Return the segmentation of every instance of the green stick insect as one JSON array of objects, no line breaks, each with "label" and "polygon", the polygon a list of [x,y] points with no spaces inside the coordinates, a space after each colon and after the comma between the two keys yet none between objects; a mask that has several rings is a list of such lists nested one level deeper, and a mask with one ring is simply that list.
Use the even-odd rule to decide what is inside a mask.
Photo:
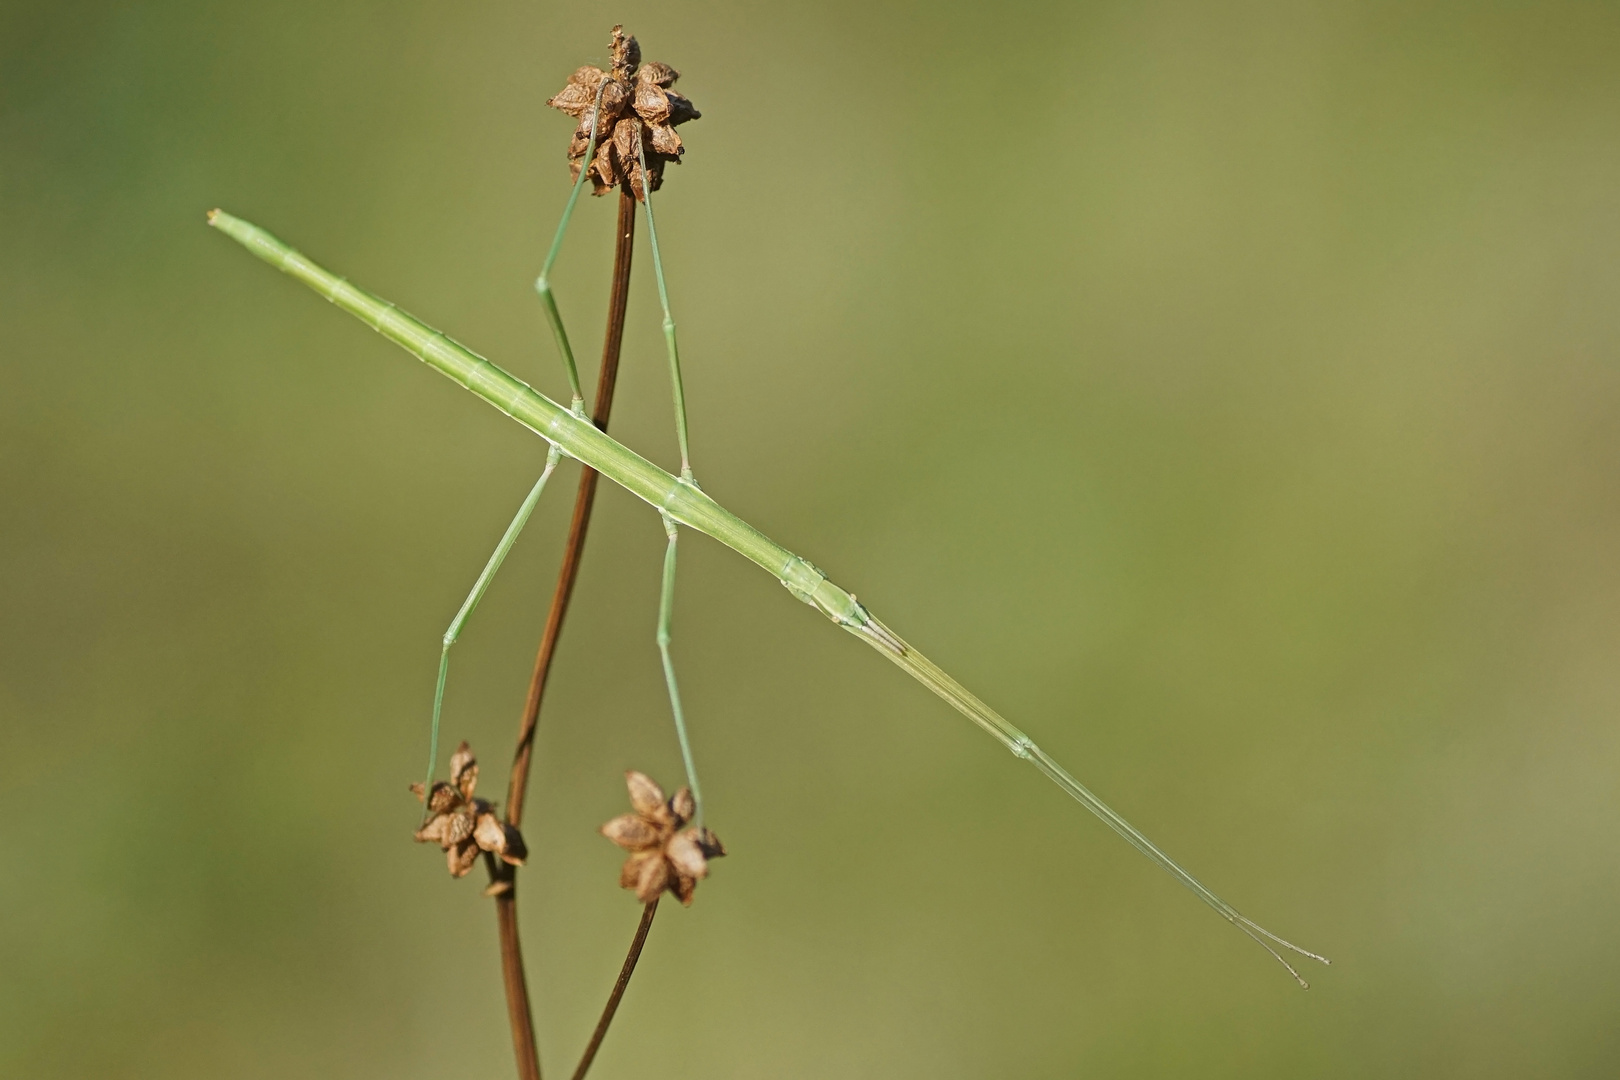
[{"label": "green stick insect", "polygon": [[[683,525],[710,536],[771,574],[794,596],[876,650],[969,719],[1018,758],[1029,763],[1277,960],[1303,988],[1309,985],[1277,948],[1329,964],[1326,958],[1288,942],[1248,919],[1177,863],[1055,761],[1028,736],[887,627],[861,603],[818,569],[720,505],[698,486],[692,471],[677,341],[653,215],[652,196],[664,163],[680,151],[661,154],[655,127],[653,173],[637,122],[629,142],[605,122],[627,102],[603,100],[635,77],[639,54],[619,55],[617,34],[614,74],[589,87],[570,82],[571,90],[595,92],[577,112],[588,135],[581,165],[536,286],[566,371],[573,402],[566,408],[483,357],[389,303],[338,277],[259,227],[220,210],[210,211],[208,222],[267,263],[298,280],[550,443],[546,464],[443,637],[432,717],[427,789],[432,785],[450,650],[522,530],[562,456],[570,457],[606,476],[651,506],[660,516],[666,535],[657,637],[676,733],[701,829],[703,805],[670,650],[679,527]],[[585,180],[598,184],[628,183],[643,207],[661,304],[681,460],[680,475],[671,474],[598,429],[585,417],[579,379],[568,336],[550,285],[550,275]],[[648,64],[636,85],[669,86],[674,74],[662,65]],[[599,147],[608,150],[616,175],[598,172]],[[689,110],[680,120],[697,115],[681,97],[667,92],[666,99]]]}]

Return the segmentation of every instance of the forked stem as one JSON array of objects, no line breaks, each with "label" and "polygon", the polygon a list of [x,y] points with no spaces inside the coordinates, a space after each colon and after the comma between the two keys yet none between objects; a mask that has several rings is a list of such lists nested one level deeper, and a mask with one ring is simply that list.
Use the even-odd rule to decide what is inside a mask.
[{"label": "forked stem", "polygon": [[583,1080],[600,1048],[638,962],[658,906],[659,900],[655,899],[645,905],[639,924],[618,977],[611,991],[599,1021],[575,1071],[572,1080]]}]

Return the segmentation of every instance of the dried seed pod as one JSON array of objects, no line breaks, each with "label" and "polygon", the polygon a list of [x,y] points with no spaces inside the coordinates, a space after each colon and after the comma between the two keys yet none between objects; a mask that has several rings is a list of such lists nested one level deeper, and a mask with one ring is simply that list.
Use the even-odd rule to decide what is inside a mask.
[{"label": "dried seed pod", "polygon": [[[426,801],[428,809],[431,813],[444,813],[460,804],[460,796],[450,784],[440,781],[434,783],[430,795]],[[419,801],[423,801],[422,784],[418,782],[410,785],[410,789]]]},{"label": "dried seed pod", "polygon": [[636,883],[637,898],[643,903],[649,903],[658,897],[670,883],[671,875],[669,865],[664,858],[658,857],[643,861]]},{"label": "dried seed pod", "polygon": [[479,815],[472,835],[481,849],[499,855],[504,855],[507,848],[505,827],[494,814],[488,812]]},{"label": "dried seed pod", "polygon": [[708,875],[708,859],[724,854],[724,848],[710,830],[681,829],[695,812],[695,800],[689,788],[683,787],[666,800],[662,788],[645,774],[632,770],[626,772],[627,789],[637,813],[617,816],[600,827],[601,834],[631,853],[620,869],[619,887],[634,890],[642,903],[649,903],[667,889],[689,906],[694,896],[696,883]]},{"label": "dried seed pod", "polygon": [[451,779],[464,800],[471,800],[477,784],[478,770],[476,759],[466,742],[462,740],[451,760]]},{"label": "dried seed pod", "polygon": [[447,863],[452,876],[458,878],[465,876],[476,862],[479,854],[479,846],[470,836],[447,849]]},{"label": "dried seed pod", "polygon": [[659,842],[659,828],[636,814],[627,814],[615,818],[604,824],[600,830],[603,835],[619,846],[631,851],[642,850]]},{"label": "dried seed pod", "polygon": [[706,858],[698,843],[696,830],[687,830],[671,838],[665,846],[665,857],[679,875],[696,879],[702,879],[708,875]]},{"label": "dried seed pod", "polygon": [[458,844],[474,835],[475,817],[464,807],[453,813],[444,815],[443,838],[440,843],[446,846]]},{"label": "dried seed pod", "polygon": [[[427,801],[431,816],[413,835],[417,842],[438,844],[445,852],[451,875],[463,877],[471,868],[480,852],[487,852],[512,865],[521,865],[528,856],[526,845],[519,831],[501,820],[493,803],[474,797],[478,770],[475,757],[467,743],[462,742],[450,761],[454,783],[435,782]],[[422,799],[422,784],[411,784],[411,790]]]},{"label": "dried seed pod", "polygon": [[665,803],[665,794],[662,788],[647,775],[635,770],[627,770],[626,775],[626,782],[632,807],[639,814],[645,817],[658,813]]},{"label": "dried seed pod", "polygon": [[[580,121],[570,141],[568,153],[572,175],[577,178],[581,168],[586,168],[595,194],[599,195],[625,185],[640,199],[660,187],[666,163],[679,162],[685,148],[673,127],[701,116],[690,101],[670,88],[680,75],[668,65],[652,61],[641,65],[639,44],[615,26],[610,41],[610,70],[606,72],[590,64],[575,70],[564,87],[546,103]],[[590,162],[584,161],[594,131],[598,149]],[[645,158],[645,176],[640,162]]]},{"label": "dried seed pod", "polygon": [[449,819],[447,815],[437,815],[429,820],[423,827],[416,831],[414,838],[417,842],[426,843],[438,843],[441,847],[446,846],[445,835],[445,828]]},{"label": "dried seed pod", "polygon": [[689,821],[695,813],[695,801],[691,788],[683,786],[671,797],[669,806],[676,819],[675,823],[677,828]]}]

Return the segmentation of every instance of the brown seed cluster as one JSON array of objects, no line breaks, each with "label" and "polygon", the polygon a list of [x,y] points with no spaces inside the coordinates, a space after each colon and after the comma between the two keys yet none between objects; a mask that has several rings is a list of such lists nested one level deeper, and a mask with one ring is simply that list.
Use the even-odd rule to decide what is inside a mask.
[{"label": "brown seed cluster", "polygon": [[603,835],[631,853],[621,868],[620,887],[635,890],[639,900],[647,904],[657,899],[666,889],[678,897],[683,905],[691,905],[697,881],[708,875],[708,860],[727,854],[719,839],[709,829],[683,828],[696,810],[690,788],[683,787],[666,800],[664,791],[650,777],[632,769],[625,774],[634,813],[613,818],[600,828]]},{"label": "brown seed cluster", "polygon": [[[688,99],[670,89],[680,75],[671,66],[655,62],[641,63],[637,39],[624,35],[620,26],[614,26],[610,46],[611,64],[608,73],[588,64],[575,71],[562,91],[546,103],[580,120],[568,152],[573,177],[578,178],[596,124],[597,150],[587,169],[595,195],[601,195],[627,182],[638,199],[645,201],[647,181],[654,192],[660,188],[666,163],[679,163],[684,147],[674,128],[701,115]],[[645,156],[647,177],[643,177],[638,151]]]},{"label": "brown seed cluster", "polygon": [[[519,830],[499,820],[493,804],[474,796],[478,774],[476,759],[464,740],[451,759],[452,782],[435,782],[425,801],[432,816],[415,834],[415,841],[438,843],[446,853],[450,874],[458,878],[468,874],[482,850],[513,865],[521,865],[528,853]],[[419,799],[423,798],[422,784],[416,783],[410,786]]]}]

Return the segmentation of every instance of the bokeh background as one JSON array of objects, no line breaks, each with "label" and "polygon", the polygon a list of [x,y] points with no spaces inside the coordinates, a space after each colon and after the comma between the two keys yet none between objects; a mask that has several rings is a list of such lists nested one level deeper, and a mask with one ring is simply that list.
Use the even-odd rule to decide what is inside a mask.
[{"label": "bokeh background", "polygon": [[[0,1074],[37,1077],[510,1076],[491,904],[410,839],[439,636],[543,459],[542,443],[203,226],[208,207],[226,206],[560,396],[565,389],[531,284],[566,194],[568,120],[543,104],[622,20],[703,111],[659,202],[701,479],[723,502],[817,563],[1036,738],[1175,856],[1255,919],[1336,959],[1306,995],[1272,961],[1031,770],[742,560],[700,536],[683,546],[675,647],[713,822],[732,850],[689,911],[667,905],[594,1075],[696,1077],[1610,1077],[1620,1070],[1620,559],[1620,11],[1613,3],[353,3],[8,3],[0,11],[0,768]],[[653,639],[662,529],[645,507],[606,485],[539,743],[521,909],[545,1064],[565,1076],[588,1035],[638,916],[595,825],[624,808],[623,768],[679,777]],[[574,485],[567,468],[456,651],[445,737],[472,740],[499,795]],[[640,248],[614,433],[667,465],[675,455],[649,259]],[[592,379],[611,259],[612,201],[581,206],[556,281]]]}]

